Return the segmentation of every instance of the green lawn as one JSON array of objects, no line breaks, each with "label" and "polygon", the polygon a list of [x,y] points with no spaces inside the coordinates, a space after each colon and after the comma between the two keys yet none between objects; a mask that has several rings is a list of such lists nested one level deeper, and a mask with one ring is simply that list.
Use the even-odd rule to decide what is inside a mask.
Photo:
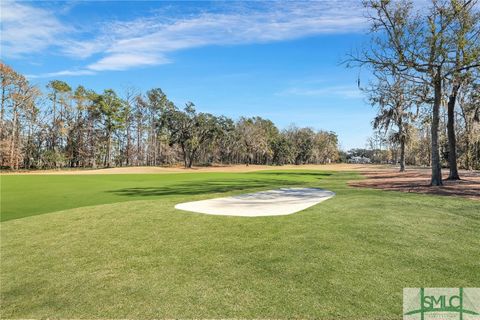
[{"label": "green lawn", "polygon": [[[306,171],[261,172],[252,173],[194,173],[151,175],[45,175],[1,176],[1,318],[253,318],[400,319],[402,310],[402,288],[407,287],[480,287],[480,202],[450,197],[411,194],[347,187],[346,181],[359,178],[355,173]],[[314,186],[328,189],[338,193],[335,197],[299,213],[287,216],[249,218],[202,215],[175,210],[174,203],[283,186]]]}]

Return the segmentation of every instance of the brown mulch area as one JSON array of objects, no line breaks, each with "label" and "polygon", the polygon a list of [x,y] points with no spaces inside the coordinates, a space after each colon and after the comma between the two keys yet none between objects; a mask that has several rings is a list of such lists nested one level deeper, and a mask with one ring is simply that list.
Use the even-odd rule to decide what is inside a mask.
[{"label": "brown mulch area", "polygon": [[[460,171],[461,180],[455,181],[443,180],[444,185],[440,187],[433,187],[429,186],[430,180],[430,175],[431,171],[428,169],[409,169],[405,172],[399,172],[392,169],[387,170],[379,170],[362,172],[366,179],[359,181],[353,181],[348,184],[357,187],[365,187],[386,190],[432,194],[452,196],[458,196],[480,201],[480,171]],[[444,178],[448,177],[448,171],[441,171]]]}]

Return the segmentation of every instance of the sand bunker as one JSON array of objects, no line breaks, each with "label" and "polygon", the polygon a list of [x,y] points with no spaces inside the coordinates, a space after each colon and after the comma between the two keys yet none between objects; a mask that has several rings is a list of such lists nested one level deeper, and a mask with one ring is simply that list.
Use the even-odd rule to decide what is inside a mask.
[{"label": "sand bunker", "polygon": [[272,190],[235,196],[190,202],[178,204],[174,208],[192,212],[216,215],[241,216],[250,217],[264,216],[287,215],[292,214],[317,204],[334,196],[336,194],[330,191],[316,188],[284,188],[277,190]]}]

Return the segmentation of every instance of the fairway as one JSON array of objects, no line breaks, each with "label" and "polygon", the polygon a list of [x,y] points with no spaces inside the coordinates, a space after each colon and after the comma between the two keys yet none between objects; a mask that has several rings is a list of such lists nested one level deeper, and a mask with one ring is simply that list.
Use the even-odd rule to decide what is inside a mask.
[{"label": "fairway", "polygon": [[[348,181],[362,178],[358,173],[308,170],[279,170],[243,173],[195,173],[100,175],[1,175],[1,318],[251,318],[400,319],[402,311],[402,288],[408,287],[480,287],[480,237],[480,202],[467,199],[348,187]],[[285,187],[314,187],[334,191],[335,197],[293,215],[251,218],[197,214],[173,209],[177,203],[235,195]]]}]

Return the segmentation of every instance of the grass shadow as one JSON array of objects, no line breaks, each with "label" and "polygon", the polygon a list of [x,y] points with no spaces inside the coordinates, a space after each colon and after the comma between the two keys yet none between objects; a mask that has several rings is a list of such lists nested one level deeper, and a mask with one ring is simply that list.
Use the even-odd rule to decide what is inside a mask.
[{"label": "grass shadow", "polygon": [[156,196],[197,195],[202,194],[221,193],[246,190],[281,187],[299,185],[303,183],[301,181],[297,181],[274,179],[267,180],[265,179],[260,180],[256,179],[240,179],[236,180],[206,181],[184,183],[158,187],[143,187],[125,188],[106,191],[107,192],[122,196],[128,196],[135,197],[142,196],[149,197]]},{"label": "grass shadow", "polygon": [[247,174],[251,174],[266,175],[282,177],[299,178],[305,177],[310,179],[313,178],[321,179],[325,177],[328,177],[332,175],[332,173],[318,172],[293,172],[289,171],[285,172],[278,172],[263,171],[259,172],[252,172]]}]

